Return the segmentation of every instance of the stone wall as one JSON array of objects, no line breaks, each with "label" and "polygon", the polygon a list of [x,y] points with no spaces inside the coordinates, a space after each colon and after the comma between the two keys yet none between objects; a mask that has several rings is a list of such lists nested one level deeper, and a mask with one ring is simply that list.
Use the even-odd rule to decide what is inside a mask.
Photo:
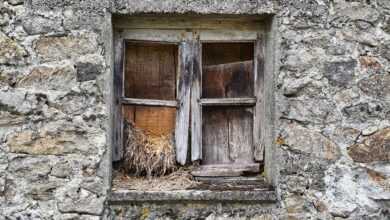
[{"label": "stone wall", "polygon": [[[1,0],[0,5],[0,219],[92,219],[109,218],[111,213],[106,201],[109,190],[110,174],[109,108],[110,48],[106,41],[111,14],[163,13],[230,14],[274,14],[274,34],[277,45],[274,76],[275,80],[275,121],[273,156],[273,182],[279,197],[280,213],[273,213],[273,219],[384,219],[390,215],[390,0],[266,0],[165,0],[161,1],[143,0],[100,0]],[[245,216],[241,209],[235,215]],[[209,219],[218,218],[213,214],[208,214]],[[129,210],[138,210],[132,206]]]}]

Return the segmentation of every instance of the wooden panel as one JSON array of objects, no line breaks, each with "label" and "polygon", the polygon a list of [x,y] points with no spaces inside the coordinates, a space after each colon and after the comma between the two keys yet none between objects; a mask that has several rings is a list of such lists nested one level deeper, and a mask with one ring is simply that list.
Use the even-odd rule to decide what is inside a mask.
[{"label": "wooden panel", "polygon": [[192,116],[191,121],[191,160],[193,161],[202,160],[202,114],[201,107],[199,102],[201,91],[200,93],[201,85],[201,61],[200,59],[201,45],[199,41],[197,41],[194,46],[193,51],[193,69],[191,93],[191,112]]},{"label": "wooden panel", "polygon": [[240,43],[236,42],[234,43],[202,43],[202,62],[203,66],[204,66],[233,63],[235,62],[248,61],[253,60],[254,52],[254,43]]},{"label": "wooden panel", "polygon": [[202,98],[215,98],[252,97],[254,96],[253,91],[254,78],[253,67],[253,43],[203,43],[202,58],[203,65],[202,72]]},{"label": "wooden panel", "polygon": [[253,162],[253,144],[252,140],[253,124],[253,114],[251,108],[237,107],[204,107],[202,115],[203,117],[203,124],[202,128],[203,138],[202,144],[203,156],[202,165],[212,164],[247,164]]},{"label": "wooden panel", "polygon": [[172,44],[145,43],[137,42],[128,42],[126,45],[126,55],[125,78],[124,86],[125,90],[125,96],[131,98],[175,100],[176,96],[175,92],[176,90],[177,46]]},{"label": "wooden panel", "polygon": [[234,163],[247,163],[253,161],[253,142],[252,129],[253,115],[250,110],[243,110],[238,108],[228,109],[229,119],[229,157],[231,161],[234,161]]},{"label": "wooden panel", "polygon": [[122,133],[123,128],[121,110],[120,98],[122,94],[123,69],[124,51],[124,41],[118,32],[114,32],[114,62],[113,93],[113,122],[112,120],[113,126],[113,130],[112,141],[113,145],[112,156],[113,161],[118,161],[122,159],[123,153],[122,137],[123,131]]},{"label": "wooden panel", "polygon": [[202,142],[203,147],[202,148],[203,154],[202,164],[221,164],[230,163],[229,156],[229,146],[228,137],[229,133],[228,129],[229,127],[229,123],[226,112],[219,108],[204,108],[202,116],[203,116],[202,130],[203,138]]},{"label": "wooden panel", "polygon": [[176,151],[176,159],[179,164],[183,165],[187,162],[188,146],[188,138],[190,119],[190,99],[191,95],[190,91],[191,87],[191,77],[193,69],[192,70],[193,57],[192,53],[193,43],[189,42],[182,42],[180,45],[179,73],[178,93],[178,97],[179,107],[177,112],[176,129],[175,137]]},{"label": "wooden panel", "polygon": [[256,42],[255,55],[255,91],[257,102],[255,109],[254,116],[253,140],[254,144],[254,159],[257,161],[263,161],[264,157],[264,151],[265,145],[264,141],[265,127],[265,114],[264,89],[264,58],[265,60],[264,54],[265,46],[264,37],[260,36]]},{"label": "wooden panel", "polygon": [[123,107],[123,115],[124,119],[134,123],[136,127],[141,129],[149,134],[153,136],[169,135],[173,134],[175,128],[176,110],[175,108],[165,107],[155,107],[135,106],[131,106],[127,105]]}]

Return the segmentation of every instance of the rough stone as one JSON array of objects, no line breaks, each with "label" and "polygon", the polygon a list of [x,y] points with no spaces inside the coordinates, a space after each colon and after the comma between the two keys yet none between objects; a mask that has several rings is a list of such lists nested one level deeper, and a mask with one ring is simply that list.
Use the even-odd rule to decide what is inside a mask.
[{"label": "rough stone", "polygon": [[34,131],[26,130],[28,131],[15,132],[7,137],[7,144],[11,152],[16,153],[25,153],[35,155],[62,155],[72,153],[91,153],[95,150],[88,141],[87,137],[83,136],[84,132],[77,125],[75,126],[63,121],[59,121],[54,123],[48,124],[44,127]]},{"label": "rough stone", "polygon": [[27,33],[32,35],[37,34],[42,34],[52,32],[63,32],[63,28],[61,25],[61,17],[57,16],[58,17],[52,17],[48,18],[40,16],[34,16],[30,18],[23,21],[23,26],[25,30]]},{"label": "rough stone", "polygon": [[23,47],[14,40],[13,40],[0,31],[0,64],[16,64],[21,61],[22,61],[23,57],[27,55],[27,53]]},{"label": "rough stone", "polygon": [[25,180],[37,181],[43,178],[46,178],[48,174],[49,174],[52,167],[49,160],[46,158],[38,157],[40,158],[18,157],[16,158],[15,158],[10,161],[8,170],[14,175],[21,177]]},{"label": "rough stone", "polygon": [[98,215],[102,214],[104,208],[103,203],[105,199],[104,197],[100,197],[86,190],[82,189],[70,189],[65,193],[63,198],[57,200],[57,204],[60,211],[64,213],[83,213],[87,214]]},{"label": "rough stone", "polygon": [[337,145],[331,142],[330,140],[319,133],[306,128],[295,123],[293,123],[288,126],[288,130],[286,130],[286,136],[282,142],[282,144],[286,146],[293,151],[296,151],[308,154],[314,156],[312,157],[317,157],[330,160],[334,160],[338,158],[340,153]]},{"label": "rough stone", "polygon": [[67,59],[77,58],[78,56],[97,52],[97,43],[95,35],[81,34],[78,36],[50,37],[43,37],[39,39],[35,42],[35,49],[37,53],[42,61],[51,61]]},{"label": "rough stone", "polygon": [[390,127],[385,129],[381,130],[370,136],[361,141],[362,142],[351,146],[348,149],[348,154],[354,161],[362,163],[368,163],[378,161],[390,161]]},{"label": "rough stone", "polygon": [[70,176],[72,173],[72,169],[71,165],[67,162],[61,162],[54,165],[52,169],[50,174],[53,176],[60,178],[65,178],[70,177]]},{"label": "rough stone", "polygon": [[350,84],[353,79],[356,65],[357,62],[354,60],[350,61],[342,61],[327,63],[325,65],[324,71],[324,75],[329,81],[331,85],[335,86],[346,87]]},{"label": "rough stone", "polygon": [[75,86],[76,82],[76,72],[72,65],[65,63],[63,65],[59,66],[52,67],[48,66],[40,66],[33,68],[29,74],[19,79],[17,83],[16,82],[16,87],[31,88],[35,88],[43,90],[51,89],[52,90],[68,90]]},{"label": "rough stone", "polygon": [[380,99],[390,101],[390,74],[377,74],[361,80],[360,80],[358,84],[360,89],[365,93],[370,96],[375,97],[373,98]]},{"label": "rough stone", "polygon": [[9,4],[14,5],[19,5],[24,3],[24,0],[8,0]]},{"label": "rough stone", "polygon": [[77,81],[82,82],[84,81],[95,80],[98,74],[99,75],[101,73],[102,69],[101,65],[99,65],[92,63],[88,63],[78,62],[80,63],[76,63],[77,75]]},{"label": "rough stone", "polygon": [[[145,219],[349,219],[387,219],[390,212],[389,205],[390,174],[388,154],[388,131],[390,124],[389,78],[390,64],[390,0],[384,0],[193,0],[27,0],[0,0],[0,219]],[[155,203],[149,201],[130,203],[110,203],[111,162],[110,158],[112,62],[111,28],[108,22],[115,21],[111,16],[124,15],[123,20],[144,14],[189,16],[193,18],[223,15],[230,18],[242,15],[255,17],[263,21],[267,46],[264,54],[265,62],[266,95],[275,101],[266,105],[267,114],[272,122],[272,129],[266,131],[265,175],[271,178],[278,201],[270,203],[205,202]],[[143,192],[135,192],[142,198]],[[178,198],[184,194],[174,194]]]},{"label": "rough stone", "polygon": [[350,106],[345,107],[342,111],[344,116],[348,119],[356,123],[363,123],[371,119],[383,119],[387,117],[389,110],[385,108],[385,107],[382,103],[378,102],[366,102],[364,103],[360,103]]}]

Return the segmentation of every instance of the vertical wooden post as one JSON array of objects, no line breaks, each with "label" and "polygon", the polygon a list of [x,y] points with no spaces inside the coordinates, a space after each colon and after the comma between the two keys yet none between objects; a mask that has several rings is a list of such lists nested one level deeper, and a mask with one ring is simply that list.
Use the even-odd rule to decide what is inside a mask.
[{"label": "vertical wooden post", "polygon": [[265,108],[264,103],[264,90],[263,92],[264,86],[264,57],[265,43],[265,39],[263,35],[259,33],[255,44],[254,57],[254,63],[255,83],[254,87],[255,95],[257,101],[255,106],[254,119],[253,123],[254,123],[253,129],[254,157],[255,161],[264,161],[264,146],[265,148],[264,139],[264,130],[265,126],[264,121]]},{"label": "vertical wooden post", "polygon": [[192,116],[191,123],[191,161],[202,160],[202,111],[201,106],[199,102],[201,94],[201,81],[202,83],[201,74],[202,67],[201,58],[201,44],[199,40],[199,37],[195,36],[193,51],[193,72],[192,76],[191,107]]},{"label": "vertical wooden post", "polygon": [[122,97],[123,79],[123,70],[124,62],[123,64],[124,56],[124,40],[120,37],[120,33],[116,32],[114,34],[114,62],[113,93],[114,98],[113,103],[113,128],[112,142],[113,144],[112,157],[113,161],[117,161],[122,159],[123,153],[122,132],[123,128],[122,119],[122,114],[121,103],[120,98]]},{"label": "vertical wooden post", "polygon": [[193,63],[192,56],[192,41],[184,41],[180,43],[179,52],[179,78],[177,98],[178,100],[178,107],[176,121],[175,143],[176,147],[176,158],[178,163],[182,165],[186,163],[187,159],[188,147],[188,137],[190,118],[190,91],[191,87],[192,63]]}]

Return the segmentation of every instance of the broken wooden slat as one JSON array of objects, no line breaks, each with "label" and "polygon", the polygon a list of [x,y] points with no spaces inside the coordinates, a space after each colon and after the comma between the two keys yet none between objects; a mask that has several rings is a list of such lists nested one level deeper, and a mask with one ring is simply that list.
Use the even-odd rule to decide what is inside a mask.
[{"label": "broken wooden slat", "polygon": [[211,98],[207,99],[202,99],[200,100],[200,104],[203,106],[254,106],[256,103],[256,98]]},{"label": "broken wooden slat", "polygon": [[125,98],[124,98],[122,98],[122,104],[135,105],[155,106],[160,106],[173,107],[177,107],[177,101],[165,100],[146,99]]},{"label": "broken wooden slat", "polygon": [[191,97],[191,111],[192,115],[191,122],[191,160],[193,161],[202,160],[202,114],[201,107],[198,101],[200,97],[201,93],[201,61],[200,59],[201,45],[199,41],[194,43],[193,54],[193,72],[192,76]]},{"label": "broken wooden slat", "polygon": [[190,99],[191,77],[193,69],[192,62],[192,43],[184,41],[185,42],[180,43],[179,54],[179,72],[178,95],[178,105],[176,125],[175,139],[176,149],[176,158],[178,163],[182,165],[186,163],[187,158],[188,146],[188,136],[190,119]]},{"label": "broken wooden slat", "polygon": [[265,45],[264,38],[260,34],[255,46],[255,69],[254,67],[255,73],[255,94],[257,101],[257,105],[255,106],[254,119],[253,133],[254,153],[254,157],[255,161],[263,161],[265,144],[264,143],[264,135],[265,125],[264,121],[265,109],[264,101],[262,100],[264,95],[263,88],[264,90],[264,53]]},{"label": "broken wooden slat", "polygon": [[204,165],[200,166],[192,171],[191,173],[193,176],[216,177],[234,177],[247,175],[252,174],[259,174],[260,170],[260,168],[259,164],[255,163],[250,163],[252,164],[234,164],[210,165]]}]

